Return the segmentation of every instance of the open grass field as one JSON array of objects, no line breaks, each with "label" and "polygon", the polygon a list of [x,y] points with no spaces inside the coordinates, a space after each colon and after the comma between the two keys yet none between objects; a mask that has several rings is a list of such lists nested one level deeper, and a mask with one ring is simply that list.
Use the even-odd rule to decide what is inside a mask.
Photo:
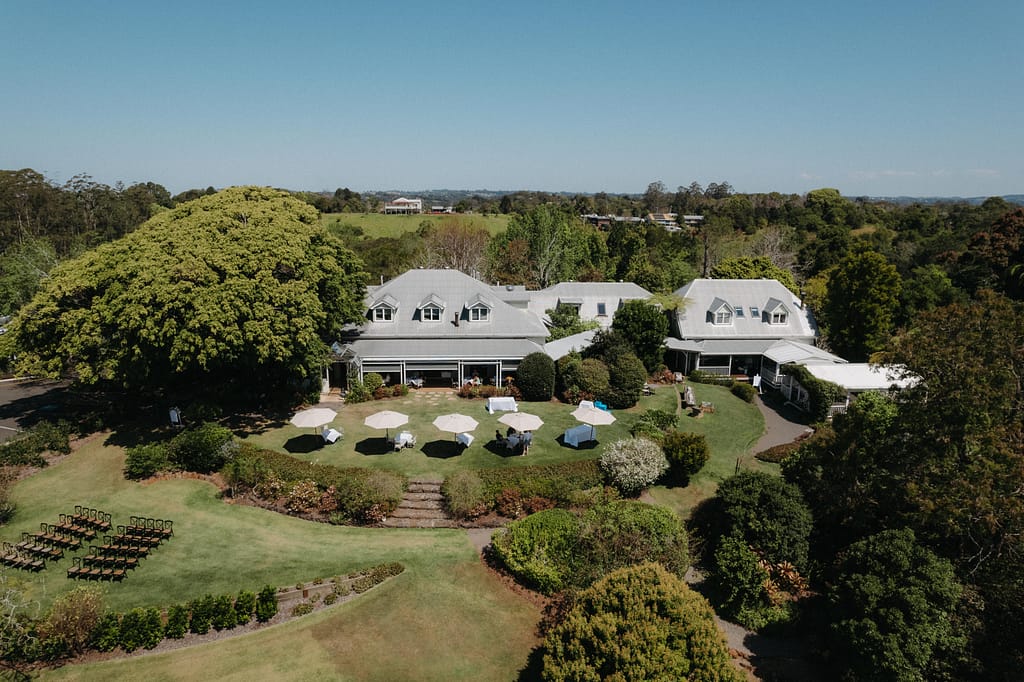
[{"label": "open grass field", "polygon": [[[259,509],[223,503],[212,484],[194,480],[166,480],[144,485],[122,479],[124,452],[98,435],[60,463],[15,484],[11,498],[19,505],[16,517],[0,531],[3,540],[18,540],[21,530],[32,530],[81,504],[103,509],[123,524],[131,514],[173,519],[176,536],[156,550],[124,583],[104,585],[108,607],[119,610],[148,605],[163,606],[201,596],[328,577],[389,561],[400,561],[407,571],[351,602],[267,630],[183,650],[46,671],[42,679],[79,680],[135,679],[158,680],[226,679],[361,680],[514,680],[536,643],[539,608],[511,590],[483,566],[465,531],[352,528],[316,524]],[[516,466],[598,456],[603,447],[580,451],[561,447],[554,438],[574,423],[568,406],[555,403],[523,404],[522,409],[545,418],[528,457],[507,457],[487,449],[500,415],[487,415],[483,401],[459,399],[453,393],[421,391],[404,398],[343,406],[335,423],[347,431],[343,442],[300,457],[343,465],[376,466],[410,474],[448,474],[461,467]],[[679,428],[706,433],[713,457],[687,488],[656,488],[652,492],[657,502],[686,513],[738,465],[751,466],[748,450],[764,429],[759,411],[718,386],[694,385],[697,399],[713,402],[717,411],[699,418],[680,415]],[[380,409],[397,409],[411,415],[410,428],[421,438],[417,448],[379,454],[359,451],[381,440],[382,433],[361,426],[364,416]],[[436,415],[457,410],[480,420],[479,439],[460,456],[433,456],[423,445],[436,441],[437,454],[446,452],[452,438],[429,425]],[[627,435],[631,423],[645,408],[676,409],[676,387],[662,386],[636,408],[616,412],[617,424],[597,429],[602,445]],[[70,556],[29,579],[33,593],[44,605],[77,583],[64,578]],[[249,436],[256,443],[284,451],[286,442],[311,433],[288,426]]]},{"label": "open grass field", "polygon": [[509,215],[433,215],[429,214],[411,215],[387,215],[379,213],[343,213],[339,214],[322,214],[321,221],[325,227],[335,223],[359,226],[366,236],[373,238],[384,237],[396,238],[407,232],[415,232],[425,220],[436,224],[453,218],[471,223],[485,229],[493,236],[507,229],[509,219]]}]

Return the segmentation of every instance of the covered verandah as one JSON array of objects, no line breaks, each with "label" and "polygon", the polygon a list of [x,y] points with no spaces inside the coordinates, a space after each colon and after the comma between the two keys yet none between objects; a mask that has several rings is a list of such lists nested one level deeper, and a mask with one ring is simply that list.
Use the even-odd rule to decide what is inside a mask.
[{"label": "covered verandah", "polygon": [[360,339],[336,348],[336,362],[343,365],[348,379],[362,381],[367,373],[376,372],[384,378],[386,384],[407,384],[415,386],[456,387],[469,383],[503,385],[509,376],[514,376],[523,357],[531,353],[543,351],[539,345],[528,340],[488,339]]}]

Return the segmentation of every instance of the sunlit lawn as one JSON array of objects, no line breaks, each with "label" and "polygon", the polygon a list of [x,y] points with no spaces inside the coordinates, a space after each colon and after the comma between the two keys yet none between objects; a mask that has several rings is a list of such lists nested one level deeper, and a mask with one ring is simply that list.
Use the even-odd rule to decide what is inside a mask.
[{"label": "sunlit lawn", "polygon": [[[483,565],[464,531],[351,528],[312,523],[256,508],[224,504],[211,484],[193,480],[162,481],[147,485],[125,481],[121,474],[124,458],[122,448],[105,445],[101,435],[62,462],[16,484],[11,498],[19,505],[15,518],[0,530],[3,540],[17,540],[23,530],[35,531],[41,522],[54,522],[78,502],[111,512],[117,524],[135,513],[174,520],[175,536],[156,550],[121,584],[102,583],[109,608],[120,610],[147,605],[165,606],[206,594],[234,593],[268,584],[279,586],[345,573],[389,561],[400,561],[407,571],[352,602],[302,621],[211,645],[168,654],[88,666],[71,666],[47,675],[63,679],[345,679],[380,680],[511,679],[525,663],[534,642],[538,609],[505,588]],[[28,591],[45,606],[56,596],[80,584],[65,577],[71,554],[38,574],[9,573],[25,580]]]},{"label": "sunlit lawn", "polygon": [[[11,541],[83,503],[112,513],[117,524],[132,514],[174,519],[176,533],[121,584],[104,584],[108,606],[121,610],[144,605],[164,606],[199,596],[259,588],[262,584],[283,585],[344,573],[388,561],[402,561],[408,571],[353,601],[298,621],[245,636],[165,654],[63,668],[43,675],[53,679],[230,679],[475,680],[514,679],[536,643],[537,608],[506,588],[483,566],[464,531],[349,528],[307,522],[260,509],[223,503],[212,484],[193,480],[170,480],[144,485],[123,480],[123,450],[97,437],[63,462],[16,484],[12,496],[19,509],[12,522],[0,530],[0,538]],[[643,409],[676,410],[676,387],[663,386],[631,410],[615,411],[617,423],[597,428],[600,444],[591,450],[564,449],[555,438],[575,423],[569,406],[557,403],[521,404],[521,409],[545,419],[528,457],[510,457],[487,449],[501,414],[487,415],[483,401],[459,399],[449,392],[418,391],[405,398],[343,406],[334,425],[345,429],[345,440],[301,457],[331,464],[382,467],[408,474],[444,475],[463,467],[490,467],[559,462],[597,456],[606,444],[625,436]],[[751,466],[748,450],[764,429],[758,410],[719,387],[694,385],[697,400],[714,402],[717,411],[699,418],[681,414],[678,427],[707,434],[712,459],[688,488],[654,488],[651,493],[658,502],[686,513],[738,466]],[[362,426],[363,417],[382,408],[410,414],[409,429],[419,436],[419,446],[396,453],[366,454],[384,433]],[[452,439],[430,425],[436,415],[457,411],[478,418],[477,441],[463,453],[445,458]],[[29,579],[29,589],[44,605],[76,584],[64,576],[71,556]],[[250,440],[281,451],[290,439],[312,433],[289,426],[250,436]]]},{"label": "sunlit lawn", "polygon": [[[288,426],[250,436],[248,440],[267,448],[284,452],[307,443],[318,448],[306,454],[293,454],[305,460],[345,467],[352,466],[383,468],[409,475],[445,476],[459,469],[547,464],[598,457],[604,445],[629,436],[630,428],[640,414],[647,409],[676,410],[675,387],[661,386],[653,396],[643,398],[636,407],[626,410],[615,410],[616,423],[596,427],[597,445],[589,444],[580,449],[561,445],[558,439],[566,429],[580,424],[570,415],[575,407],[555,401],[540,403],[519,402],[519,411],[537,415],[545,422],[535,433],[529,453],[526,457],[513,456],[503,447],[495,444],[495,431],[506,432],[507,427],[498,421],[503,413],[487,414],[485,399],[461,399],[451,390],[422,390],[410,392],[409,396],[342,406],[332,426],[344,431],[344,438],[335,444],[324,445],[312,430]],[[364,417],[382,410],[394,410],[409,416],[409,423],[399,429],[409,431],[417,437],[416,446],[395,452],[385,442],[385,431],[363,426]],[[475,437],[473,444],[464,450],[455,443],[453,434],[439,431],[432,423],[436,417],[447,413],[461,413],[475,418],[480,424],[472,433]]]},{"label": "sunlit lawn", "polygon": [[713,402],[716,411],[697,418],[684,414],[680,416],[678,425],[681,430],[704,433],[710,448],[710,459],[700,472],[693,476],[686,487],[655,486],[649,490],[655,502],[673,509],[685,518],[699,502],[712,496],[719,483],[739,470],[748,469],[778,472],[777,465],[766,464],[754,459],[750,450],[764,431],[764,419],[757,407],[735,397],[727,388],[702,384],[692,384],[697,402]]}]

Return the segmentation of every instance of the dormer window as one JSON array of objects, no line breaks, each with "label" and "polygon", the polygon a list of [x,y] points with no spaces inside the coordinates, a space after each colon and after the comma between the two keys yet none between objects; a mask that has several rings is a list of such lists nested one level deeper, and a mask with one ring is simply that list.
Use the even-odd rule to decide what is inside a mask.
[{"label": "dormer window", "polygon": [[728,303],[721,299],[716,297],[712,302],[708,312],[708,321],[715,325],[728,325],[732,324],[733,312],[733,308]]},{"label": "dormer window", "polygon": [[476,295],[471,300],[466,303],[470,322],[485,322],[489,321],[489,314],[492,307],[491,303],[480,295]]},{"label": "dormer window", "polygon": [[724,325],[731,324],[732,320],[732,311],[725,309],[721,309],[715,313],[714,324],[719,325]]},{"label": "dormer window", "polygon": [[441,308],[434,306],[429,306],[421,309],[421,321],[441,321]]},{"label": "dormer window", "polygon": [[386,293],[385,295],[373,302],[370,307],[371,313],[371,317],[374,322],[392,322],[395,318],[398,306],[398,300]]},{"label": "dormer window", "polygon": [[773,325],[783,325],[787,323],[788,319],[788,310],[784,303],[780,300],[773,298],[768,301],[764,309],[766,320]]}]

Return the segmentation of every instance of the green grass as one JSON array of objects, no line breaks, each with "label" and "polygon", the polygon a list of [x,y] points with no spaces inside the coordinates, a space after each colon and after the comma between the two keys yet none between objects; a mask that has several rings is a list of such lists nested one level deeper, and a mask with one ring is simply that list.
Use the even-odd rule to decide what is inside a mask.
[{"label": "green grass", "polygon": [[[21,530],[31,530],[82,503],[112,512],[116,524],[134,513],[175,520],[175,537],[158,549],[122,584],[104,584],[108,606],[118,610],[147,605],[167,605],[201,596],[328,577],[389,561],[403,562],[406,572],[353,601],[284,625],[207,645],[162,654],[66,667],[43,674],[44,679],[104,680],[109,679],[183,680],[188,679],[475,680],[514,679],[535,645],[539,609],[511,591],[483,566],[464,531],[349,528],[307,522],[264,510],[224,503],[210,484],[193,480],[170,480],[144,485],[123,480],[123,449],[106,444],[101,435],[62,462],[16,484],[11,494],[19,509],[12,522],[0,530],[3,540],[17,540]],[[524,409],[545,419],[528,457],[507,458],[489,452],[481,445],[492,438],[499,415],[487,415],[481,400],[449,399],[446,391],[431,399],[424,390],[406,398],[344,406],[334,424],[347,430],[341,443],[302,457],[343,465],[375,466],[408,473],[448,474],[459,468],[547,463],[597,456],[602,448],[578,451],[558,446],[554,438],[574,423],[570,406],[553,403],[524,405]],[[679,428],[706,433],[712,458],[687,488],[656,488],[651,491],[657,502],[686,513],[739,466],[756,466],[747,453],[764,428],[759,411],[718,386],[694,385],[697,399],[714,402],[717,411],[698,419],[681,415]],[[355,444],[382,435],[361,425],[364,416],[381,409],[397,409],[411,415],[410,427],[420,438],[419,448],[377,455],[357,453]],[[469,414],[480,421],[475,444],[461,455],[447,459],[429,457],[421,450],[425,442],[451,439],[429,424],[436,415],[456,411]],[[616,411],[617,424],[598,428],[602,445],[625,436],[637,415],[647,408],[676,409],[676,389],[662,386],[633,410]],[[71,556],[28,579],[30,590],[44,605],[76,584],[64,577]],[[254,442],[280,450],[289,438],[311,433],[288,426],[249,437]]]},{"label": "green grass", "polygon": [[[597,427],[598,447],[577,449],[560,445],[557,439],[566,429],[580,424],[571,415],[573,406],[554,401],[543,403],[520,403],[520,410],[541,417],[545,424],[536,432],[528,455],[524,457],[509,456],[502,448],[492,450],[496,429],[505,434],[507,427],[497,421],[503,413],[487,414],[485,399],[459,399],[453,391],[414,390],[406,397],[344,405],[332,425],[344,429],[344,438],[338,442],[298,456],[303,460],[343,467],[354,466],[380,468],[417,476],[446,476],[460,469],[549,464],[599,457],[604,445],[629,436],[630,427],[645,409],[675,409],[675,393],[672,387],[661,387],[654,396],[646,397],[634,408],[612,411],[618,420],[610,425]],[[364,417],[382,410],[394,410],[410,416],[409,423],[400,429],[412,432],[417,438],[417,445],[398,452],[385,449],[385,431],[363,426]],[[454,441],[454,434],[439,431],[432,423],[437,416],[455,412],[474,417],[480,424],[473,432],[475,442],[461,454]],[[288,426],[251,436],[247,440],[266,448],[286,452],[285,445],[290,439],[307,435],[312,440],[311,430]]]},{"label": "green grass", "polygon": [[507,229],[510,215],[431,215],[427,214],[413,215],[387,215],[379,213],[344,213],[340,214],[322,214],[321,223],[326,227],[334,223],[360,226],[366,236],[373,238],[386,237],[396,238],[407,232],[415,232],[424,220],[437,224],[447,220],[456,219],[469,222],[485,229],[493,236]]},{"label": "green grass", "polygon": [[490,680],[514,680],[536,642],[534,631],[540,611],[512,592],[481,564],[471,548],[455,557],[406,559],[407,571],[353,601],[268,630],[211,644],[156,655],[62,668],[43,675],[41,679],[72,680],[145,679],[150,681],[211,679],[226,680]]},{"label": "green grass", "polygon": [[678,429],[705,434],[710,450],[710,459],[700,471],[693,476],[686,487],[657,486],[650,489],[650,494],[657,503],[673,509],[684,518],[688,517],[693,508],[703,500],[713,496],[719,483],[739,470],[749,469],[778,472],[778,466],[764,463],[754,459],[750,450],[765,430],[764,419],[757,407],[736,397],[725,387],[693,383],[692,385],[696,402],[712,402],[716,411],[697,418],[684,414],[679,417]]},{"label": "green grass", "polygon": [[[223,503],[210,483],[192,480],[173,480],[144,485],[122,479],[123,450],[103,444],[101,436],[58,464],[16,484],[11,494],[19,509],[0,536],[9,541],[83,502],[110,512],[123,524],[132,513],[174,519],[176,536],[156,550],[121,584],[103,584],[108,607],[117,610],[149,605],[164,606],[208,593],[218,594],[270,584],[280,586],[349,572],[391,560],[405,564],[407,571],[352,602],[293,623],[219,643],[166,654],[59,669],[44,676],[56,679],[343,679],[380,680],[511,679],[524,664],[534,643],[539,610],[506,588],[482,564],[464,531],[349,528],[312,523],[259,509]],[[78,583],[65,578],[71,555],[37,575],[24,575],[27,589],[45,606]]]}]

